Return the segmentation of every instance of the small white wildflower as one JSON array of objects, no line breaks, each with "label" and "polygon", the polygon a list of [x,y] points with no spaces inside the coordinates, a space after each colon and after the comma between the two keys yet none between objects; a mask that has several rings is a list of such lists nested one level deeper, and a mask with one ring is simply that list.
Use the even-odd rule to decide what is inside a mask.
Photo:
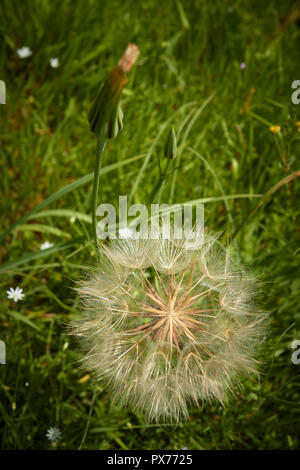
[{"label": "small white wildflower", "polygon": [[17,53],[19,57],[23,59],[24,58],[26,58],[32,55],[32,53],[31,49],[27,46],[23,46],[22,48],[18,49],[17,48]]},{"label": "small white wildflower", "polygon": [[53,68],[58,68],[60,64],[59,62],[59,58],[57,58],[51,57],[49,61],[50,62],[50,66]]},{"label": "small white wildflower", "polygon": [[41,244],[40,249],[41,250],[45,250],[50,248],[53,247],[53,244],[47,241],[45,241],[45,242]]},{"label": "small white wildflower", "polygon": [[59,429],[56,427],[50,427],[47,431],[46,436],[52,443],[55,447],[56,446],[61,437],[61,433]]},{"label": "small white wildflower", "polygon": [[73,215],[70,219],[70,223],[71,221],[72,225],[75,221],[76,219]]},{"label": "small white wildflower", "polygon": [[23,289],[22,289],[18,287],[14,289],[12,288],[11,288],[7,291],[7,295],[8,299],[12,299],[16,302],[23,299],[24,298]]}]

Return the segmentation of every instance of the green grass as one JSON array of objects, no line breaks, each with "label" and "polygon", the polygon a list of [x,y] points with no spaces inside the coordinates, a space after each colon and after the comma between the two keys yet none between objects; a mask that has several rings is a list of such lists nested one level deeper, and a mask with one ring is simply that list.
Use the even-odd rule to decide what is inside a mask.
[{"label": "green grass", "polygon": [[[0,8],[0,78],[7,83],[7,105],[0,105],[1,167],[1,233],[17,221],[16,227],[1,242],[0,315],[0,339],[6,341],[7,365],[0,365],[0,428],[2,449],[46,449],[52,447],[45,434],[50,426],[58,426],[62,434],[59,449],[191,449],[298,449],[300,432],[299,418],[300,406],[299,375],[300,367],[291,363],[291,341],[300,338],[299,198],[300,136],[295,123],[300,120],[300,106],[291,103],[292,81],[299,79],[300,5],[292,1],[182,1],[134,0],[16,1],[2,0]],[[160,199],[165,202],[182,202],[205,198],[205,224],[213,231],[222,231],[222,243],[234,242],[239,258],[258,272],[262,282],[261,301],[264,309],[271,312],[270,331],[260,353],[263,374],[260,381],[247,381],[225,408],[215,404],[191,412],[190,422],[172,426],[153,426],[129,411],[113,405],[104,389],[90,378],[82,383],[78,382],[84,374],[75,363],[81,356],[67,333],[66,325],[76,314],[73,286],[86,267],[94,263],[95,255],[91,237],[92,174],[95,157],[95,139],[88,129],[87,113],[102,80],[120,57],[128,42],[136,42],[142,51],[122,96],[125,130],[105,149],[103,174],[101,180],[103,201],[116,204],[119,196],[128,194],[133,202],[151,203],[150,196],[159,178],[157,156],[161,156],[170,124],[174,125],[179,145],[175,169],[168,177]],[[18,286],[22,288],[26,296],[22,302],[15,303],[7,299],[6,289]],[[33,49],[32,57],[19,59],[15,49],[25,45]],[[57,70],[49,66],[49,57],[59,57],[61,65]],[[47,240],[55,245],[47,252],[40,251],[40,244]],[[276,134],[269,131],[270,125],[279,125],[282,130]],[[18,222],[20,218],[39,205],[38,211]],[[56,198],[51,196],[63,188]],[[293,174],[289,182],[283,179]]]}]

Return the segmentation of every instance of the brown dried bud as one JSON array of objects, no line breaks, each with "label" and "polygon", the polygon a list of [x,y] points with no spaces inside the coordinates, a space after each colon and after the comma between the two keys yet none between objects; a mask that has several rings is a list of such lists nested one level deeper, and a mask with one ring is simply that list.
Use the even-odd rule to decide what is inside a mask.
[{"label": "brown dried bud", "polygon": [[126,84],[128,80],[125,74],[131,70],[139,54],[139,48],[134,44],[129,44],[121,59],[119,61],[117,66],[110,71],[98,94],[96,99],[90,110],[88,115],[91,131],[95,133],[100,138],[114,138],[123,127],[120,116],[120,107],[118,105],[122,90]]},{"label": "brown dried bud", "polygon": [[131,69],[135,63],[140,53],[139,48],[134,44],[128,44],[127,48],[118,63],[118,65],[124,73],[128,73]]}]

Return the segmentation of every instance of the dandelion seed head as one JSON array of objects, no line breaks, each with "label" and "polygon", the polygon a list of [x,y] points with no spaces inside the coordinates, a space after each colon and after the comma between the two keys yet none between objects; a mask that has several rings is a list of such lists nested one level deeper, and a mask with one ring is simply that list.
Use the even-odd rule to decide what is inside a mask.
[{"label": "dandelion seed head", "polygon": [[128,267],[129,268],[134,268],[136,269],[149,267],[151,265],[150,256],[150,251],[153,244],[153,240],[145,240],[138,238],[130,238],[129,237],[122,239],[116,239],[111,245],[103,247],[103,250],[106,254],[107,258],[114,262],[115,264]]},{"label": "dandelion seed head", "polygon": [[114,399],[138,412],[143,412],[150,421],[176,421],[189,418],[189,406],[199,406],[204,402],[218,401],[223,405],[228,397],[233,394],[241,378],[257,372],[256,352],[265,332],[265,315],[255,306],[256,283],[255,278],[236,263],[230,250],[223,250],[216,245],[218,236],[206,237],[196,250],[188,250],[184,239],[176,240],[173,233],[166,241],[160,234],[157,240],[111,240],[109,244],[102,246],[101,261],[95,272],[86,280],[81,282],[78,291],[84,315],[72,326],[72,333],[78,336],[85,352],[82,365],[110,388]]}]

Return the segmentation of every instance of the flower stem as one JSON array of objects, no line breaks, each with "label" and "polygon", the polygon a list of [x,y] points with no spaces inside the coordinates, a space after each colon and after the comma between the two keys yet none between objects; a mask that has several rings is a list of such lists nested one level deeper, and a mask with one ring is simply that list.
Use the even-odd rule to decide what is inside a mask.
[{"label": "flower stem", "polygon": [[101,139],[97,139],[96,158],[93,186],[92,207],[92,225],[93,235],[96,247],[97,249],[98,247],[97,230],[97,226],[96,213],[98,205],[98,197],[100,178],[100,171],[102,163],[103,157],[103,152],[107,141]]},{"label": "flower stem", "polygon": [[151,203],[157,202],[158,204],[160,201],[161,195],[166,178],[167,172],[168,171],[171,159],[168,159],[168,160],[165,167],[163,173],[159,167],[160,175],[158,182],[151,193],[150,200]]}]

